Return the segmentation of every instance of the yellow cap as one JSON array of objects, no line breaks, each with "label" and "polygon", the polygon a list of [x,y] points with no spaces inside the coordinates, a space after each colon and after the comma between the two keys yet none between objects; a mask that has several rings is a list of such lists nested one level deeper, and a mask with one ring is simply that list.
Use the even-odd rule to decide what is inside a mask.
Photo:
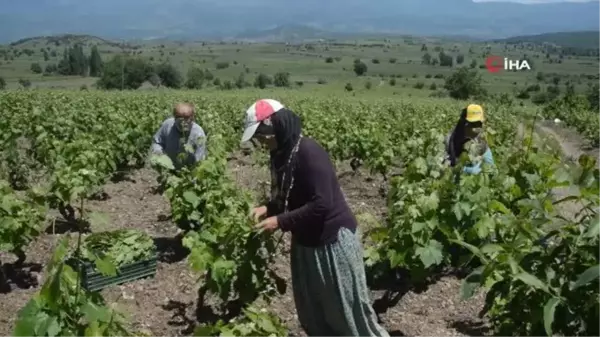
[{"label": "yellow cap", "polygon": [[476,104],[471,104],[467,106],[466,119],[469,122],[482,122],[484,121],[484,117],[483,110],[481,106]]}]

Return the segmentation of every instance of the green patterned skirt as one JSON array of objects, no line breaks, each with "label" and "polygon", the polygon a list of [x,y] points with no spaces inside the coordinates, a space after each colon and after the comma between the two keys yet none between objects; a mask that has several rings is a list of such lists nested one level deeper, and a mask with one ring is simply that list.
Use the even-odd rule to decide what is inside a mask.
[{"label": "green patterned skirt", "polygon": [[294,298],[298,316],[301,325],[307,334],[311,336],[390,336],[378,323],[376,315],[372,307],[366,281],[362,247],[359,236],[346,228],[341,228],[338,234],[338,242],[322,247],[307,247],[299,245],[292,240],[291,259],[291,267]]}]

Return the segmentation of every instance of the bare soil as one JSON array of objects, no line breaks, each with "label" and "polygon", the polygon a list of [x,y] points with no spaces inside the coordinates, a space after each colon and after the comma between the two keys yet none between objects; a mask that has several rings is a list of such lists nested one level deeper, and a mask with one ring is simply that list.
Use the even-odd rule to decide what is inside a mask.
[{"label": "bare soil", "polygon": [[[198,277],[192,273],[185,258],[186,253],[177,237],[177,228],[169,219],[170,209],[167,200],[162,196],[154,193],[156,178],[154,171],[145,168],[132,173],[129,180],[105,184],[104,191],[109,197],[101,201],[89,201],[88,208],[92,211],[103,213],[110,218],[109,224],[91,230],[96,231],[123,228],[134,228],[147,232],[155,238],[160,254],[160,258],[156,276],[103,290],[102,292],[108,303],[115,303],[128,317],[134,328],[141,329],[152,335],[189,335],[197,322],[213,319],[215,314],[210,311],[210,298],[207,307],[196,314],[197,301]],[[388,303],[385,289],[371,291],[372,299],[384,327],[393,335],[444,335],[448,336],[481,335],[486,331],[477,315],[483,304],[483,293],[468,301],[461,301],[459,297],[460,280],[452,276],[445,276],[419,293],[412,291],[393,293],[396,297],[392,303]],[[12,290],[0,294],[0,335],[11,335],[18,312],[35,293],[43,280],[43,268],[60,236],[59,229],[56,234],[45,234],[37,238],[27,250],[26,268],[11,273]],[[380,192],[382,179],[361,173],[343,173],[351,170],[346,165],[338,168],[343,190],[350,205],[359,219],[374,219],[381,222],[385,214],[386,203]],[[270,309],[278,314],[288,325],[291,335],[305,335],[298,323],[291,292],[289,256],[285,247],[276,264],[277,271],[288,283],[287,292],[275,299]],[[248,157],[238,156],[229,162],[229,172],[241,186],[261,194],[268,190],[265,184],[270,179],[266,169],[251,164]],[[0,259],[8,264],[15,259],[11,256],[1,254]],[[373,225],[365,222],[364,226]]]}]

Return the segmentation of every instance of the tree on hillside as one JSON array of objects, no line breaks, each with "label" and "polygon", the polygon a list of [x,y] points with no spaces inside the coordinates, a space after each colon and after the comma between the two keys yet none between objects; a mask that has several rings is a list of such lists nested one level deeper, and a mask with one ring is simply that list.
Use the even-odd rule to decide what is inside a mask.
[{"label": "tree on hillside", "polygon": [[249,86],[249,84],[245,79],[245,73],[243,72],[241,72],[237,78],[235,84],[235,85],[238,89],[242,89],[248,86]]},{"label": "tree on hillside", "polygon": [[0,90],[2,90],[6,88],[6,82],[4,78],[2,77],[0,77]]},{"label": "tree on hillside", "polygon": [[464,61],[464,55],[460,54],[458,56],[457,54],[456,60],[456,64],[459,65],[463,63]]},{"label": "tree on hillside", "polygon": [[87,74],[88,70],[89,63],[87,58],[84,54],[82,45],[79,44],[71,48],[65,48],[63,53],[63,57],[58,64],[58,73],[65,76],[74,75],[84,76]]},{"label": "tree on hillside", "polygon": [[485,95],[485,91],[482,86],[482,80],[477,70],[470,70],[465,67],[461,67],[445,80],[444,88],[449,92],[450,97],[461,100],[465,100],[474,97]]},{"label": "tree on hillside", "polygon": [[358,60],[355,60],[353,68],[357,76],[361,76],[365,74],[366,73],[368,69],[366,64],[361,61],[357,59]]},{"label": "tree on hillside", "polygon": [[66,76],[71,75],[71,69],[68,54],[68,50],[66,47],[63,52],[63,56],[61,60],[59,62],[57,68],[58,66],[58,72],[60,75],[64,75]]},{"label": "tree on hillside", "polygon": [[153,72],[152,66],[142,59],[121,55],[116,55],[109,62],[105,64],[103,73],[97,84],[98,88],[105,89],[137,89],[150,77]]},{"label": "tree on hillside", "polygon": [[18,80],[19,84],[24,88],[28,88],[31,87],[31,81],[27,79],[22,79],[22,78]]},{"label": "tree on hillside", "polygon": [[428,53],[425,53],[422,58],[422,64],[426,65],[430,65],[431,63],[432,56]]},{"label": "tree on hillside", "polygon": [[189,89],[201,89],[203,85],[205,80],[204,72],[201,68],[193,67],[188,70],[187,77],[187,79],[185,83],[185,86]]},{"label": "tree on hillside", "polygon": [[[590,107],[594,110],[600,112],[600,84],[595,84],[593,87],[589,88],[588,92],[587,93],[587,98],[590,103]],[[1,83],[0,86],[1,88]]]},{"label": "tree on hillside", "polygon": [[69,50],[68,58],[71,72],[70,75],[77,75],[84,76],[87,74],[89,62],[83,51],[83,46],[80,44],[78,44]]},{"label": "tree on hillside", "polygon": [[89,72],[90,76],[95,77],[100,77],[102,73],[103,63],[101,57],[101,56],[96,45],[95,44],[92,48],[89,63]]},{"label": "tree on hillside", "polygon": [[445,54],[442,50],[439,54],[439,56],[440,66],[451,67],[453,66],[453,58],[451,55]]},{"label": "tree on hillside", "polygon": [[152,72],[149,77],[148,80],[148,81],[152,86],[156,87],[160,87],[161,83],[161,79],[160,78],[156,73]]},{"label": "tree on hillside", "polygon": [[261,89],[265,89],[268,85],[272,83],[272,82],[271,78],[268,75],[261,73],[260,74],[256,76],[254,83],[254,87],[260,88]]},{"label": "tree on hillside", "polygon": [[179,70],[170,63],[164,63],[159,65],[155,68],[155,72],[161,80],[161,84],[169,88],[178,89],[182,87],[183,83],[183,78]]},{"label": "tree on hillside", "polygon": [[38,74],[42,73],[42,68],[39,63],[32,63],[30,67],[30,69],[33,73]]},{"label": "tree on hillside", "polygon": [[44,61],[48,62],[46,61],[48,61],[50,57],[46,49],[45,51],[44,49],[43,53]]},{"label": "tree on hillside", "polygon": [[286,72],[279,72],[274,75],[274,77],[273,82],[275,86],[280,87],[289,87],[290,85],[290,74]]},{"label": "tree on hillside", "polygon": [[45,75],[49,75],[54,74],[58,72],[58,69],[56,65],[54,64],[50,64],[46,65],[44,72]]}]

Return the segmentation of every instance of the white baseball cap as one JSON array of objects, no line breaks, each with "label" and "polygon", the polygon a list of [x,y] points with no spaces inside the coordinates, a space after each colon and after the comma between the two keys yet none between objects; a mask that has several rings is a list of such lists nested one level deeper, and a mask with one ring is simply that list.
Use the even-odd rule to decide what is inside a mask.
[{"label": "white baseball cap", "polygon": [[261,122],[269,118],[271,115],[285,107],[281,103],[275,100],[271,99],[261,99],[256,102],[250,106],[246,112],[245,129],[241,141],[242,143],[248,141],[252,138]]}]

